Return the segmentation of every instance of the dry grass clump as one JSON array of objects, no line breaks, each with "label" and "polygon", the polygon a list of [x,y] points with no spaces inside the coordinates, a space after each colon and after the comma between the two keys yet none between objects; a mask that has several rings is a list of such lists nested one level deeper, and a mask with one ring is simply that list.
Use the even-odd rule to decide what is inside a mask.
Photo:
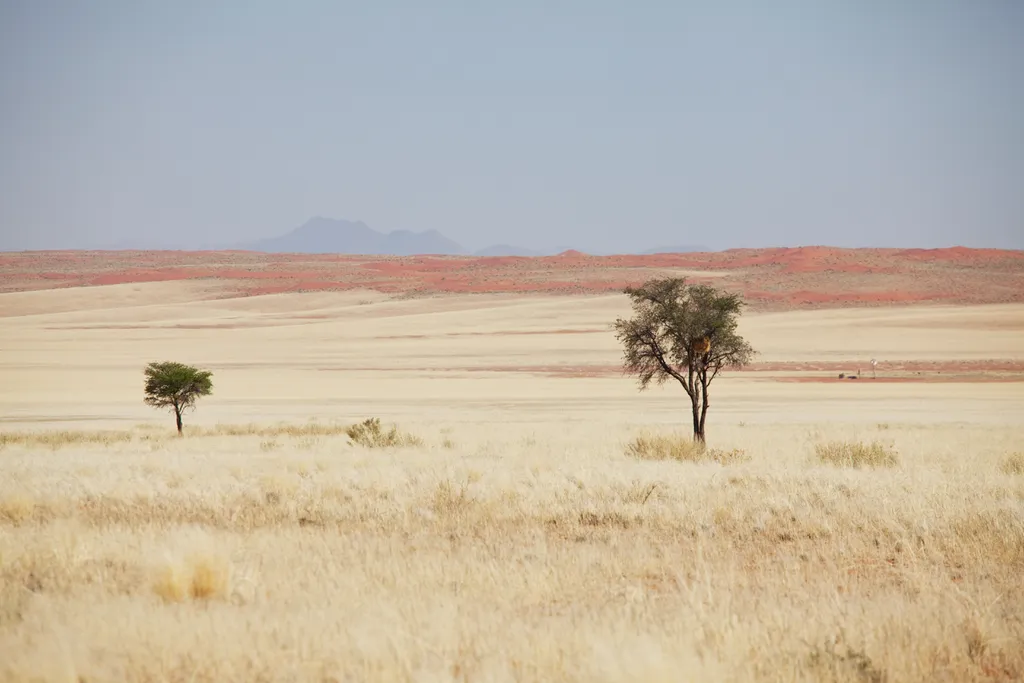
[{"label": "dry grass clump", "polygon": [[205,553],[195,553],[179,561],[170,561],[159,570],[153,584],[153,591],[166,602],[182,602],[188,599],[198,600],[225,599],[230,595],[232,574],[230,563],[227,558],[221,555]]},{"label": "dry grass clump", "polygon": [[367,448],[384,448],[417,446],[422,445],[422,440],[417,436],[399,431],[397,427],[393,425],[390,430],[385,431],[382,427],[379,418],[368,418],[362,422],[348,427],[345,432],[353,442]]},{"label": "dry grass clump", "polygon": [[1009,475],[1024,475],[1024,452],[1015,452],[1004,457],[1001,461],[999,467],[1002,472]]},{"label": "dry grass clump", "polygon": [[33,517],[35,509],[35,502],[31,499],[22,494],[20,495],[16,494],[11,496],[0,499],[0,521],[6,521],[17,525],[29,520]]},{"label": "dry grass clump", "polygon": [[715,462],[724,465],[747,461],[750,459],[743,450],[735,449],[727,451],[719,449],[711,449],[687,436],[681,435],[649,435],[645,434],[635,438],[626,445],[626,454],[631,457],[643,460],[671,460],[694,463]]},{"label": "dry grass clump", "polygon": [[879,442],[873,442],[869,444],[853,441],[835,441],[815,446],[815,453],[820,462],[838,467],[863,468],[895,467],[899,465],[899,456],[893,447],[885,445]]}]

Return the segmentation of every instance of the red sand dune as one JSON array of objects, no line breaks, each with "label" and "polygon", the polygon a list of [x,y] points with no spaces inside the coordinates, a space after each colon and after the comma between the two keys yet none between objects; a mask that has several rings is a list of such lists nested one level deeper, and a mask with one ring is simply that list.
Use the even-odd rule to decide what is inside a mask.
[{"label": "red sand dune", "polygon": [[364,288],[409,295],[520,292],[551,293],[599,293],[616,291],[672,269],[707,270],[707,281],[742,294],[753,309],[811,308],[940,302],[965,303],[1024,302],[1024,251],[956,248],[942,249],[844,249],[811,245],[797,248],[737,249],[709,253],[596,256],[570,251],[548,257],[452,257],[438,256],[388,257],[321,254],[269,254],[240,251],[124,251],[24,252],[0,254],[0,292],[91,285],[200,279],[229,282],[228,295]]}]

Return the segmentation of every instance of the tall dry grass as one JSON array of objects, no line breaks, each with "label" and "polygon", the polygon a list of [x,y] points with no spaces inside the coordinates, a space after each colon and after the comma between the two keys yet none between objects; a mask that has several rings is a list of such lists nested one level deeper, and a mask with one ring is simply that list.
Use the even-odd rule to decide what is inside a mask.
[{"label": "tall dry grass", "polygon": [[739,449],[724,450],[716,448],[709,448],[706,444],[696,441],[690,436],[683,434],[652,434],[646,433],[632,439],[626,446],[626,455],[643,460],[670,460],[694,463],[716,462],[722,465],[747,461],[749,457],[745,452]]},{"label": "tall dry grass", "polygon": [[84,445],[51,453],[23,444],[0,452],[0,680],[222,681],[226,680],[505,681],[1012,681],[1024,676],[1024,481],[999,470],[1008,444],[1024,436],[1022,427],[892,427],[886,432],[900,453],[899,468],[825,467],[814,458],[818,444],[866,442],[874,428],[744,426],[714,447],[749,452],[750,459],[726,464],[698,459],[645,459],[622,452],[631,439],[629,427],[586,425],[546,432],[469,425],[435,434],[417,426],[425,443],[401,449],[366,449],[341,432],[317,437],[263,433]]},{"label": "tall dry grass", "polygon": [[1024,475],[1024,452],[1015,452],[1005,456],[1000,462],[1000,469],[1005,473],[1011,475]]},{"label": "tall dry grass", "polygon": [[899,466],[899,455],[895,449],[880,442],[874,441],[867,443],[856,441],[834,441],[815,445],[815,454],[818,460],[823,463],[841,467],[864,468],[895,467]]}]

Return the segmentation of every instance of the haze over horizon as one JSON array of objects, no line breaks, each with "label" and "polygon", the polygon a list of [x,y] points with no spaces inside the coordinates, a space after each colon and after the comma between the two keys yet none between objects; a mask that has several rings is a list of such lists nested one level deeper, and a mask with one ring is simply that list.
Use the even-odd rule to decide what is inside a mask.
[{"label": "haze over horizon", "polygon": [[317,216],[363,222],[378,232],[435,230],[472,251],[500,243],[545,250],[561,245],[606,252],[700,243],[714,249],[821,244],[844,247],[1024,247],[1024,2],[965,2],[732,4],[647,2],[640,5],[568,2],[553,8],[531,1],[488,8],[451,1],[428,7],[398,0],[357,7],[313,0],[290,5],[186,2],[149,5],[109,1],[36,3],[25,1],[0,6],[0,250],[90,248],[128,242],[167,246],[244,243],[284,235]]}]

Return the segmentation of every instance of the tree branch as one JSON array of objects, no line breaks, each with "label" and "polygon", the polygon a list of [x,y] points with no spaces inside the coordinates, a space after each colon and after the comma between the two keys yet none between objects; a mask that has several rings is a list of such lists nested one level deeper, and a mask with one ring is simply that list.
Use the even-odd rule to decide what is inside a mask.
[{"label": "tree branch", "polygon": [[656,339],[650,333],[649,347],[652,351],[662,370],[667,374],[675,379],[681,384],[688,395],[692,395],[692,390],[691,385],[684,376],[680,373],[666,360],[664,352]]}]

